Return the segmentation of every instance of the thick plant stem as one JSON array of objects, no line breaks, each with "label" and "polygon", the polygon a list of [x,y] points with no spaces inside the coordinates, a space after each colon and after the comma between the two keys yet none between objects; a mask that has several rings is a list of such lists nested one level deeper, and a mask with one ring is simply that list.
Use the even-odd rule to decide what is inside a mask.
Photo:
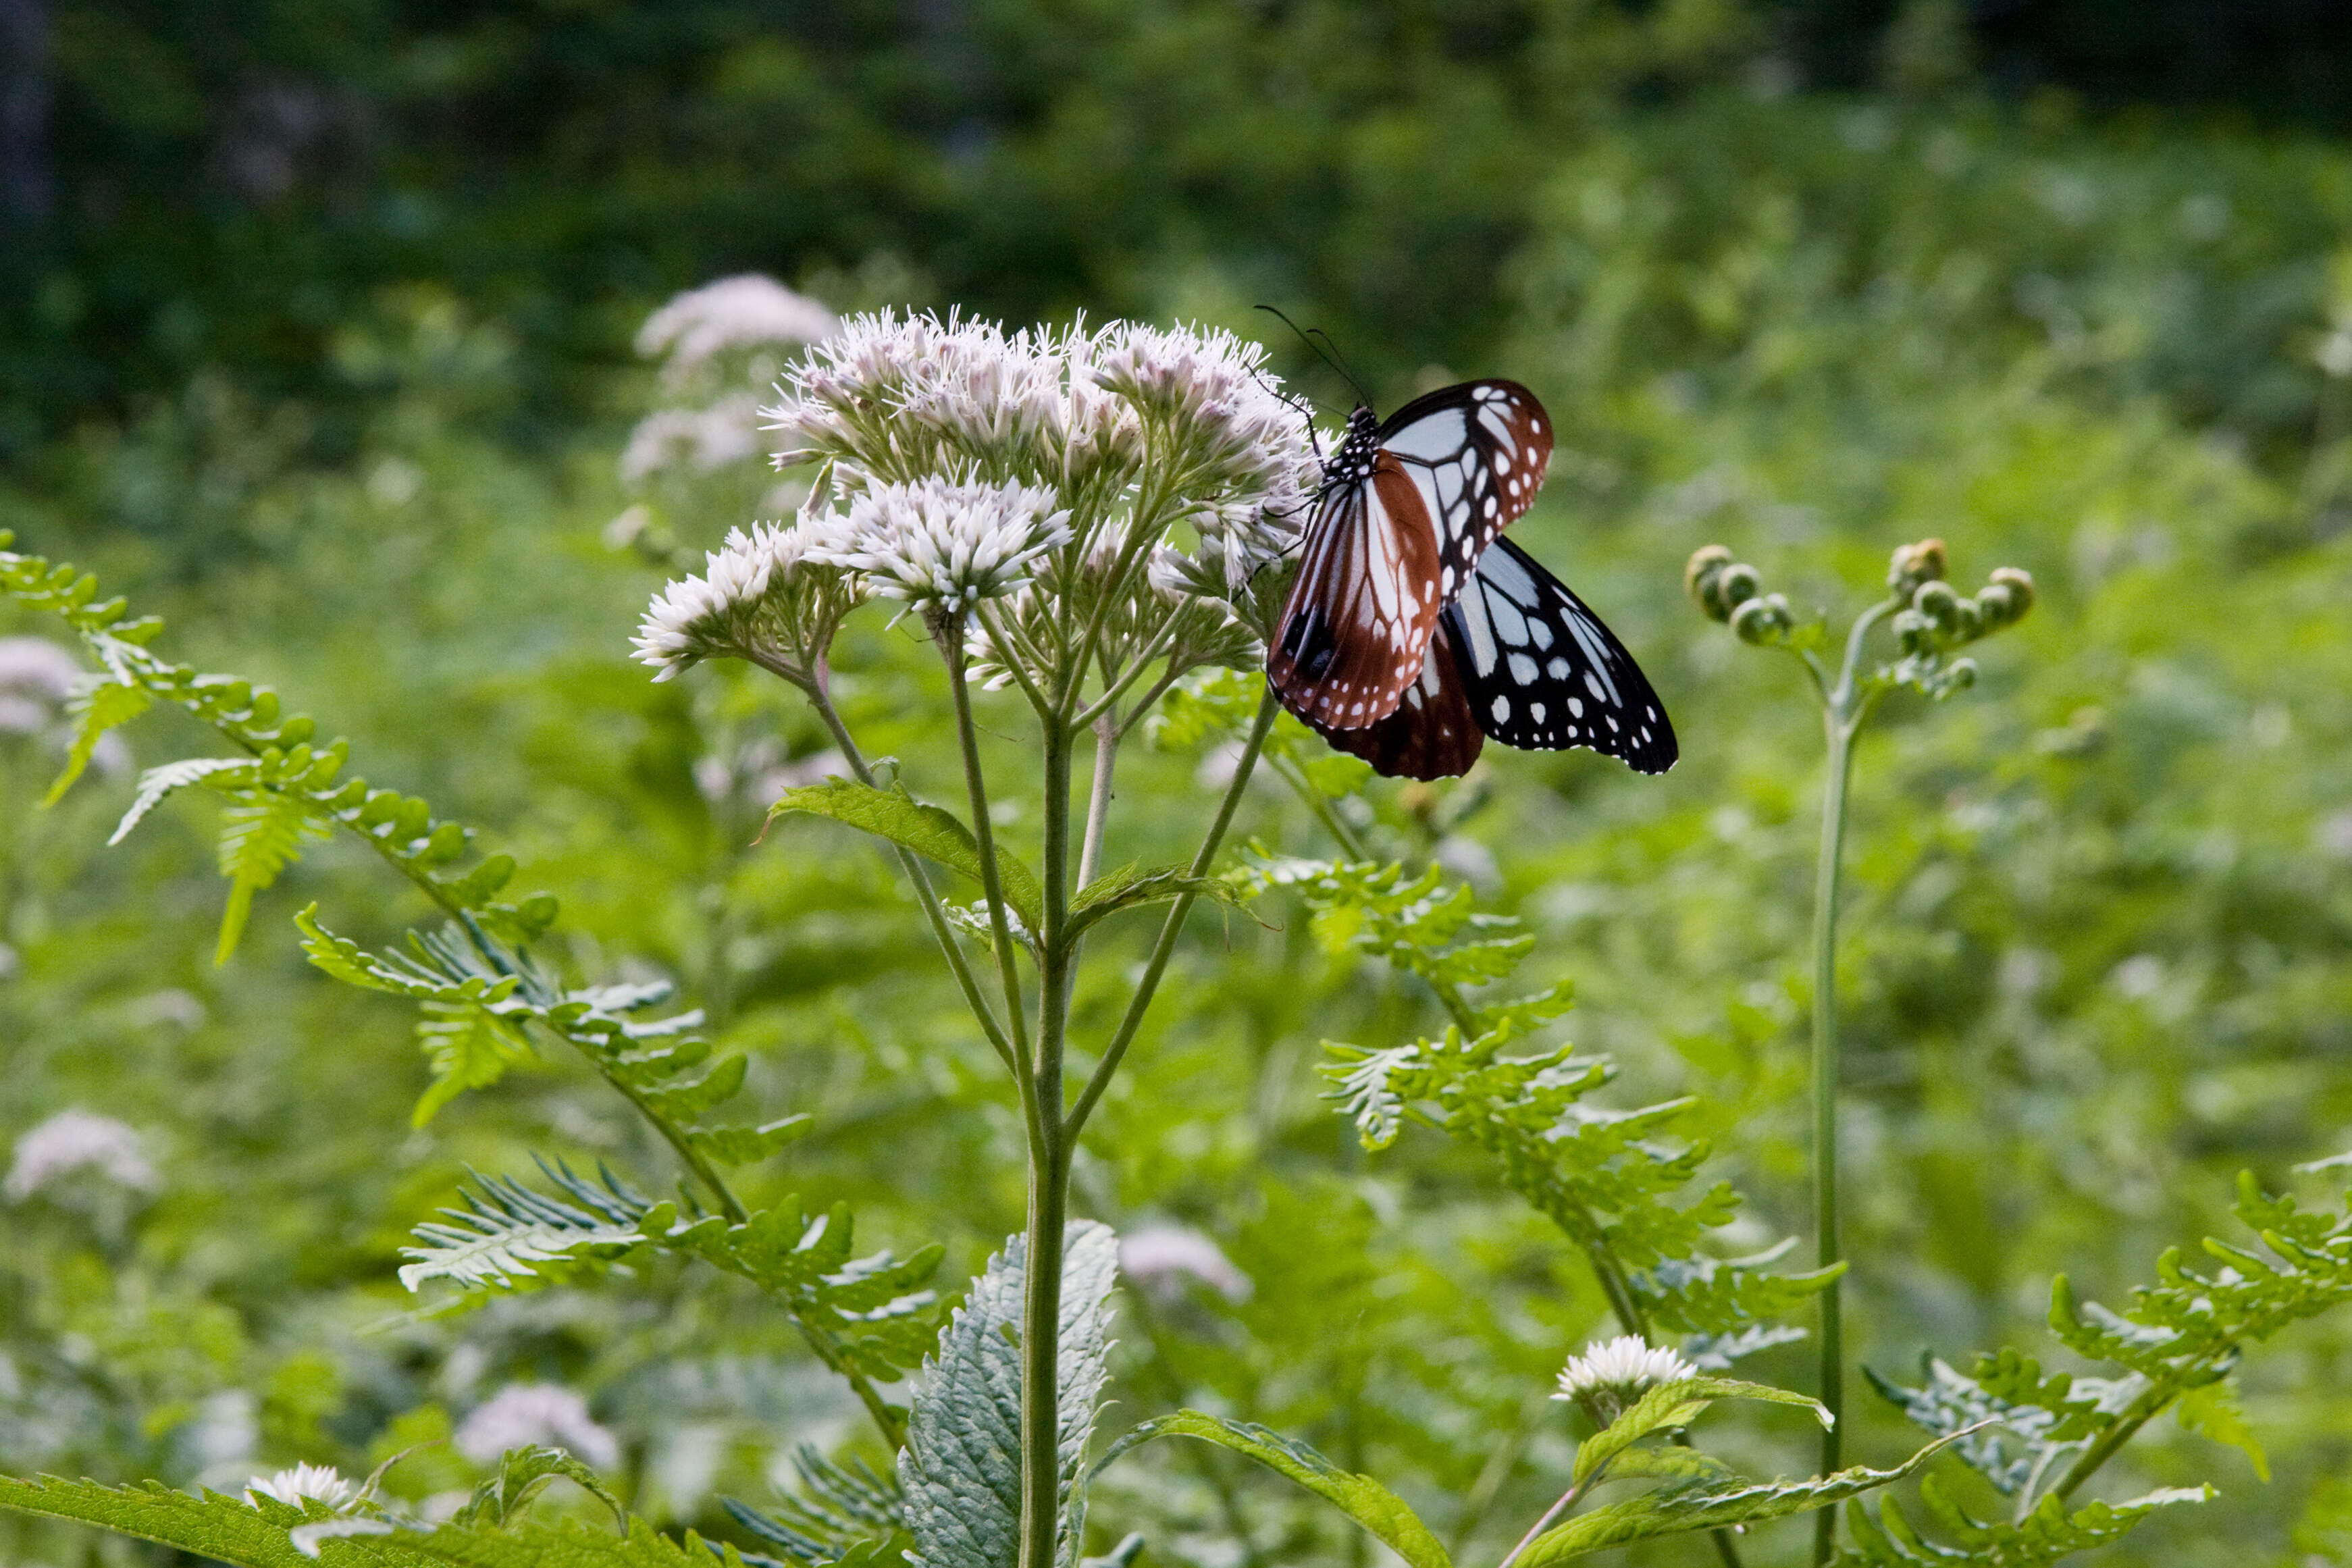
[{"label": "thick plant stem", "polygon": [[[1816,1267],[1832,1268],[1841,1261],[1838,1203],[1838,1097],[1840,1072],[1836,979],[1836,948],[1839,881],[1855,721],[1842,710],[1852,681],[1843,683],[1824,716],[1828,753],[1815,899],[1813,942],[1812,1130]],[[1841,1468],[1843,1427],[1841,1279],[1833,1278],[1821,1294],[1818,1397],[1832,1417],[1822,1436],[1821,1474],[1829,1476]],[[1816,1510],[1813,1563],[1827,1563],[1835,1547],[1835,1509]]]},{"label": "thick plant stem", "polygon": [[1060,1523],[1058,1357],[1064,1235],[1066,1227],[1069,1167],[1067,1146],[1051,1117],[1040,1117],[1033,1131],[1026,1236],[1024,1312],[1023,1332],[1021,1568],[1055,1568]]},{"label": "thick plant stem", "polygon": [[1023,1341],[1021,1568],[1055,1568],[1060,1522],[1058,1351],[1065,1234],[1067,1222],[1070,1137],[1063,1123],[1063,1067],[1075,957],[1067,935],[1073,732],[1059,721],[1048,720],[1044,735],[1044,845],[1042,929],[1038,934],[1041,976],[1035,1056],[1031,1065],[1030,1170]]}]

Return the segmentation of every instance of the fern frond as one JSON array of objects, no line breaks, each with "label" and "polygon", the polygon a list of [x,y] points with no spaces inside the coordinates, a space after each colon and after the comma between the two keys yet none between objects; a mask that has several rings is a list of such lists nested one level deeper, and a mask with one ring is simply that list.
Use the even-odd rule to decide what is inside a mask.
[{"label": "fern frond", "polygon": [[532,1265],[608,1258],[646,1243],[639,1226],[650,1205],[600,1165],[601,1186],[579,1178],[566,1166],[551,1167],[542,1160],[540,1169],[569,1196],[570,1202],[533,1192],[510,1178],[477,1178],[478,1190],[460,1194],[464,1208],[443,1208],[444,1220],[418,1225],[414,1234],[421,1244],[402,1249],[410,1261],[398,1271],[402,1285],[413,1292],[429,1279],[446,1279],[468,1289],[511,1288],[541,1277]]}]

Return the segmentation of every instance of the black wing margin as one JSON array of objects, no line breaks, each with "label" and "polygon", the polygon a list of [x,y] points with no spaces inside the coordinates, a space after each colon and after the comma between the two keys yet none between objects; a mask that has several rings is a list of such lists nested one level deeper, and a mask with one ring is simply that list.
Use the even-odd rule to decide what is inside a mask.
[{"label": "black wing margin", "polygon": [[1522,750],[1559,750],[1583,746],[1620,759],[1641,773],[1663,773],[1678,760],[1677,742],[1661,700],[1627,648],[1567,586],[1507,539],[1496,539],[1457,599],[1444,611],[1444,624],[1470,709],[1487,736]]}]

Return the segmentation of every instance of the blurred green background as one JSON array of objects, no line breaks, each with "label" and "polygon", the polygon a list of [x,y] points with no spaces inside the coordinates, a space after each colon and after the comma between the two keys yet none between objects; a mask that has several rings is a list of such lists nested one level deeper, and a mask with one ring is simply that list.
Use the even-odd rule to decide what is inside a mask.
[{"label": "blurred green background", "polygon": [[[656,689],[624,653],[657,569],[606,534],[634,502],[695,547],[750,517],[762,482],[720,475],[651,495],[615,468],[631,425],[663,396],[632,335],[672,291],[758,269],[842,310],[905,303],[1028,320],[1181,315],[1265,336],[1264,301],[1330,331],[1385,405],[1463,374],[1511,374],[1545,397],[1561,434],[1549,489],[1522,533],[1637,649],[1678,721],[1685,763],[1650,781],[1590,756],[1495,752],[1465,785],[1376,792],[1394,842],[1433,849],[1540,933],[1534,972],[1576,982],[1575,1039],[1622,1058],[1631,1093],[1697,1093],[1757,1247],[1802,1226],[1804,939],[1820,739],[1792,665],[1740,648],[1681,598],[1681,560],[1721,539],[1800,602],[1846,614],[1868,599],[1895,543],[1941,534],[1965,586],[1999,563],[2033,571],[2042,604],[1952,704],[1896,700],[1861,752],[1847,954],[1854,1321],[1861,1358],[1893,1375],[2009,1342],[2041,1353],[2051,1274],[2117,1301],[2163,1247],[2221,1231],[2235,1172],[2325,1197],[2290,1169],[2352,1140],[2352,13],[2326,2],[1806,0],[1144,1],[0,2],[0,525],[170,617],[173,653],[275,683],[382,781],[430,795],[564,900],[562,963],[581,976],[674,974],[753,1058],[761,1103],[820,1122],[753,1187],[854,1202],[873,1243],[948,1242],[956,1279],[1020,1220],[1016,1116],[878,858],[814,824],[748,843],[776,772],[824,748],[803,711],[724,669]],[[796,1443],[852,1440],[853,1410],[740,1289],[697,1275],[535,1293],[460,1318],[421,1315],[391,1279],[404,1237],[475,1168],[517,1173],[535,1150],[664,1184],[666,1159],[573,1063],[551,1058],[410,1130],[425,1073],[402,1005],[338,987],[302,964],[288,919],[304,901],[363,940],[420,919],[374,862],[329,846],[262,896],[243,952],[215,969],[211,805],[176,800],[121,848],[101,847],[138,765],[205,749],[158,715],[54,811],[32,809],[58,762],[55,661],[0,644],[0,1141],[76,1107],[134,1127],[145,1164],[0,1196],[0,1469],[218,1483],[304,1458],[352,1470],[466,1423],[510,1384],[576,1389],[641,1510],[726,1534],[719,1495],[761,1500]],[[1081,1167],[1081,1208],[1127,1228],[1181,1223],[1213,1237],[1252,1289],[1133,1290],[1121,1324],[1125,1412],[1204,1402],[1303,1436],[1492,1555],[1551,1497],[1570,1441],[1548,1379],[1603,1318],[1580,1268],[1475,1158],[1423,1137],[1370,1159],[1318,1095],[1318,1039],[1381,1044],[1436,1022],[1412,989],[1322,952],[1276,908],[1268,927],[1202,917]],[[2166,1512],[2105,1562],[2352,1564],[2352,1324],[2320,1321],[2249,1359],[2241,1392],[2271,1470],[2165,1423],[2101,1479],[2110,1496],[2210,1478],[2221,1500]],[[1364,1542],[1216,1456],[1175,1453],[1117,1470],[1098,1516],[1149,1530],[1155,1560],[1219,1568],[1368,1558]],[[852,718],[941,792],[921,659],[872,619],[842,660]],[[1202,802],[1188,756],[1130,763],[1116,858],[1169,858]],[[0,1521],[9,1563],[142,1558],[144,1549]],[[1807,1462],[1791,1423],[1724,1416],[1729,1447],[1766,1469]],[[1307,817],[1269,790],[1243,826],[1271,846],[1328,854]],[[411,1496],[466,1484],[464,1445],[425,1450],[394,1474]],[[1891,1459],[1905,1430],[1865,1400],[1850,1451]],[[1277,361],[1327,403],[1348,393],[1286,341]],[[1795,1561],[1796,1524],[1759,1536],[1749,1562]],[[1802,1387],[1806,1346],[1752,1364]]]}]

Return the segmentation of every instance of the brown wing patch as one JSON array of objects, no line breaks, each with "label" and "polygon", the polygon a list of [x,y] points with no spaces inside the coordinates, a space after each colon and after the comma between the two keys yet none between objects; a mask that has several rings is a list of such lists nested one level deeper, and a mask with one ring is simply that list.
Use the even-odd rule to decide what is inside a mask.
[{"label": "brown wing patch", "polygon": [[1268,679],[1288,710],[1311,724],[1357,730],[1388,717],[1421,674],[1441,605],[1436,538],[1420,488],[1391,455],[1382,452],[1367,480],[1333,494],[1310,526],[1308,548],[1267,655]]},{"label": "brown wing patch", "polygon": [[1317,724],[1313,727],[1336,749],[1363,758],[1381,775],[1425,781],[1465,774],[1481,752],[1485,738],[1470,708],[1447,628],[1440,623],[1426,651],[1423,673],[1388,716],[1370,726],[1342,730]]}]

